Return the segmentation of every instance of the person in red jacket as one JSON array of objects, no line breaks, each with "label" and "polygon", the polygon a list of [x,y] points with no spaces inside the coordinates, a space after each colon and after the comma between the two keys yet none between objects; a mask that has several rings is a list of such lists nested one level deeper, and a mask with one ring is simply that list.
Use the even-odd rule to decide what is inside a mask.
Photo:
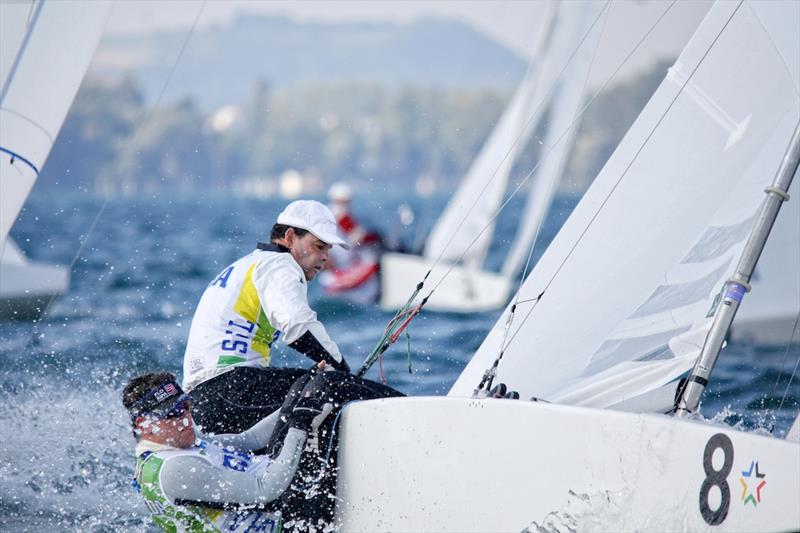
[{"label": "person in red jacket", "polygon": [[376,233],[368,230],[358,222],[351,211],[352,191],[349,185],[338,181],[329,188],[330,209],[334,215],[339,230],[353,246],[350,250],[332,250],[330,267],[320,277],[321,284],[329,295],[336,295],[357,303],[366,304],[376,302],[380,286],[378,278],[382,248],[381,237]]}]

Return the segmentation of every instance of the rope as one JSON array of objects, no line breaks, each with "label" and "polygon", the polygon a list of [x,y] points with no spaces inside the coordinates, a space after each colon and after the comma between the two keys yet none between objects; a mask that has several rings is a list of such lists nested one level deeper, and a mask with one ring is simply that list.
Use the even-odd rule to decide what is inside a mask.
[{"label": "rope", "polygon": [[[397,341],[401,333],[406,330],[410,322],[418,315],[422,308],[429,301],[427,296],[417,305],[413,305],[414,300],[421,290],[431,271],[429,270],[425,275],[422,281],[418,283],[415,290],[386,326],[382,335],[373,349],[364,361],[362,365],[355,375],[358,377],[362,377],[376,361],[379,361],[381,380],[386,384],[386,379],[383,372],[382,363],[382,355],[389,347]],[[406,331],[408,342],[408,356],[409,372],[411,372],[410,337]]]},{"label": "rope", "polygon": [[783,369],[785,365],[791,345],[795,338],[800,320],[800,312],[798,312],[798,316],[795,320],[791,336],[787,343],[781,362],[778,375],[771,391],[769,397],[773,397],[776,391],[783,373]]},{"label": "rope", "polygon": [[[800,367],[800,350],[798,353],[798,358],[788,382],[780,403],[777,410],[781,411],[789,392],[793,380],[798,371],[798,367]],[[793,342],[798,329],[798,323],[800,323],[800,312],[795,322],[792,334],[787,345],[784,357],[784,361],[791,345]],[[781,373],[783,367],[781,365]]]},{"label": "rope", "polygon": [[[473,397],[478,397],[484,389],[487,391],[491,390],[493,381],[497,374],[497,370],[507,348],[508,335],[512,325],[517,307],[520,302],[520,291],[528,272],[535,246],[540,234],[543,224],[539,223],[530,245],[528,253],[522,274],[518,281],[513,303],[511,307],[507,318],[503,336],[498,355],[491,366],[485,371],[478,386],[473,392]],[[592,70],[598,49],[603,36],[610,12],[610,7],[606,12],[597,42],[583,82],[581,94],[585,92],[589,74]],[[567,129],[558,139],[562,139],[577,121],[577,114],[572,117],[570,125]],[[541,292],[536,298],[523,300],[525,302],[538,302],[545,293]]]},{"label": "rope", "polygon": [[[552,147],[516,186],[508,197],[495,212],[488,222],[477,234],[457,260],[452,263],[448,269],[429,292],[420,305],[414,308],[410,308],[411,303],[422,288],[425,280],[440,261],[446,249],[447,245],[439,254],[428,272],[404,305],[390,322],[372,353],[367,358],[356,376],[362,376],[386,350],[391,344],[391,336],[390,331],[393,325],[403,316],[413,313],[409,320],[403,323],[403,329],[407,326],[408,322],[416,316],[427,301],[450,274],[457,264],[462,261],[466,254],[475,244],[483,233],[492,226],[499,215],[528,181],[551,152]],[[586,111],[614,79],[634,54],[676,4],[677,0],[673,0],[621,62],[609,77],[576,115],[573,121],[558,138],[554,146],[575,126],[578,120],[582,118]],[[611,2],[607,2],[583,37],[558,76],[559,79],[564,71]],[[456,231],[462,226],[477,204],[477,199],[466,213]],[[534,304],[524,318],[523,323],[528,319],[536,306]],[[499,165],[484,188],[494,179],[500,167]],[[506,158],[520,138],[519,135],[506,154]],[[509,346],[516,336],[516,332],[508,342]],[[535,299],[536,303],[545,292],[544,291]],[[532,120],[538,110],[528,120]],[[498,358],[502,359],[502,352]],[[552,278],[548,286],[553,282]]]},{"label": "rope", "polygon": [[[586,103],[579,113],[577,113],[575,119],[556,140],[556,144],[576,125],[578,120],[582,118],[587,110],[616,77],[620,71],[675,5],[678,0],[673,0],[617,67],[611,75]],[[542,163],[550,154],[552,147],[516,186],[508,197],[496,211],[489,221],[470,243],[462,254],[450,267],[434,287],[431,293],[439,287],[444,280],[472,247],[486,230],[492,226],[500,214],[534,174]],[[438,257],[434,266],[439,262]],[[471,212],[471,208],[467,215]]]},{"label": "rope", "polygon": [[[730,18],[720,31],[696,65],[695,69],[691,72],[673,98],[669,105],[653,127],[650,132],[639,147],[627,166],[621,173],[618,179],[599,206],[558,267],[550,279],[546,284],[542,294],[549,288],[583,239],[590,228],[618,187],[651,139],[656,130],[666,117],[687,85],[704,61],[720,36],[730,22]],[[626,57],[616,70],[615,75],[635,51],[660,22],[675,3],[674,0],[631,52]],[[523,320],[523,324],[527,321],[536,306],[534,305]],[[509,341],[509,345],[513,342],[520,329],[517,330]],[[737,10],[742,6],[741,1]],[[601,90],[606,86],[608,81]],[[538,301],[538,297],[534,300]]]},{"label": "rope", "polygon": [[[563,74],[578,52],[583,43],[594,28],[597,22],[610,4],[608,0],[603,8],[587,30],[556,77],[556,82],[551,86],[546,95],[525,123],[525,127],[521,128],[518,134],[501,161],[471,205],[454,231],[451,238],[436,258],[432,267],[438,265],[454,238],[471,214],[485,191],[497,176],[498,172],[521,139],[523,133],[534,119],[539,115],[545,103],[549,101],[550,94],[554,91]],[[517,186],[507,200],[503,202],[485,226],[481,229],[448,270],[434,288],[438,287],[451,272],[455,264],[461,262],[466,255],[487,229],[493,226],[496,219],[510,201],[538,168],[549,153],[549,150]],[[571,124],[567,131],[572,128]],[[618,69],[612,76],[616,75]],[[559,138],[563,137],[564,133]]]}]

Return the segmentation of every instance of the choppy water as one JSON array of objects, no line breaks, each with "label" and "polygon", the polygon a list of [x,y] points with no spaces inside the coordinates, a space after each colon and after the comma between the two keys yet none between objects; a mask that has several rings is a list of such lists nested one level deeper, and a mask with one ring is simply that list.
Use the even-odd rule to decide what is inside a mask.
[{"label": "choppy water", "polygon": [[[53,303],[42,323],[0,322],[0,517],[0,529],[18,531],[75,530],[85,531],[148,530],[147,511],[129,485],[133,472],[132,439],[119,394],[128,377],[162,367],[180,374],[184,344],[195,303],[213,274],[261,241],[285,202],[247,200],[210,196],[141,198],[109,202],[91,233],[92,223],[104,202],[90,196],[33,195],[12,233],[21,248],[33,259],[69,265],[85,238],[85,244],[74,265],[70,293]],[[773,346],[729,345],[719,363],[703,405],[702,414],[759,431],[774,425],[776,434],[784,434],[800,402],[800,382],[794,381],[783,409],[775,412],[800,346]],[[383,364],[390,384],[409,394],[445,394],[498,315],[500,311],[469,316],[423,313],[411,326],[414,373],[408,374],[404,347],[395,347]],[[312,304],[352,364],[357,364],[370,351],[391,315],[374,309],[323,300],[317,288],[311,288]],[[358,205],[365,216],[390,234],[398,229],[394,210],[401,199],[389,197]],[[543,246],[566,216],[574,202],[563,200],[543,233]],[[417,228],[429,227],[442,203],[417,204]],[[275,364],[306,366],[307,362],[288,349],[279,349]],[[516,205],[499,223],[498,234],[510,236]],[[496,244],[491,260],[500,261],[498,251],[509,243]],[[780,376],[776,393],[770,394]]]}]

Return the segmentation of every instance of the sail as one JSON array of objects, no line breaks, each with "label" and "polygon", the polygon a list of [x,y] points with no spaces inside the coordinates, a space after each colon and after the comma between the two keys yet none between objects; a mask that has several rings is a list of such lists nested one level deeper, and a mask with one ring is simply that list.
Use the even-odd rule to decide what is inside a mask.
[{"label": "sail", "polygon": [[4,242],[48,155],[89,64],[110,10],[110,1],[82,1],[72,0],[68,2],[46,1],[0,3],[0,152],[0,244]]},{"label": "sail", "polygon": [[450,395],[469,395],[505,346],[504,354],[497,370],[497,379],[527,397],[535,396],[557,402],[606,407],[659,387],[688,370],[698,355],[713,318],[717,296],[734,269],[756,215],[800,117],[800,3],[796,2],[716,2],[666,77],[519,291],[514,319],[506,333],[508,307],[451,389]]},{"label": "sail", "polygon": [[525,210],[516,237],[501,269],[502,275],[511,278],[519,272],[529,253],[551,204],[559,181],[566,165],[577,130],[576,118],[580,111],[592,58],[601,35],[600,25],[592,26],[603,6],[600,2],[586,5],[578,3],[566,3],[562,9],[562,24],[553,47],[553,52],[548,54],[543,67],[547,72],[542,78],[556,80],[560,70],[564,69],[551,106],[551,119],[540,154],[542,158],[529,192]]},{"label": "sail", "polygon": [[[461,259],[466,264],[479,269],[483,265],[493,234],[493,218],[503,198],[513,163],[534,130],[543,112],[542,104],[554,80],[544,80],[539,74],[539,68],[532,64],[500,119],[428,237],[424,250],[425,258],[434,260],[440,257],[444,262],[455,262]],[[537,59],[543,57],[551,39],[556,16],[556,5],[550,4],[544,24],[545,30],[534,55]]]}]

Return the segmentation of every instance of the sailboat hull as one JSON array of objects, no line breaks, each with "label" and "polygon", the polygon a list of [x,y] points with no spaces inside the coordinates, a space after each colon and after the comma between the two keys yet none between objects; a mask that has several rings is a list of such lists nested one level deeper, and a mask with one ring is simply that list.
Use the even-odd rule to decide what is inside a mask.
[{"label": "sailboat hull", "polygon": [[423,291],[425,295],[441,282],[425,306],[426,310],[457,312],[474,312],[496,309],[506,304],[509,297],[511,280],[499,274],[442,263],[435,265],[433,260],[418,256],[394,253],[385,253],[381,260],[381,307],[385,310],[396,310],[404,305],[418,283],[422,281],[428,271],[433,268]]},{"label": "sailboat hull", "polygon": [[3,245],[0,255],[0,320],[11,319],[26,320],[38,318],[51,300],[67,291],[69,284],[69,269],[60,266],[31,261],[25,257],[10,237]]},{"label": "sailboat hull", "polygon": [[342,531],[537,531],[541,530],[622,531],[712,530],[717,531],[768,531],[800,529],[800,444],[667,416],[635,414],[515,400],[476,400],[453,398],[404,398],[354,403],[345,409],[340,426],[337,521]]}]

